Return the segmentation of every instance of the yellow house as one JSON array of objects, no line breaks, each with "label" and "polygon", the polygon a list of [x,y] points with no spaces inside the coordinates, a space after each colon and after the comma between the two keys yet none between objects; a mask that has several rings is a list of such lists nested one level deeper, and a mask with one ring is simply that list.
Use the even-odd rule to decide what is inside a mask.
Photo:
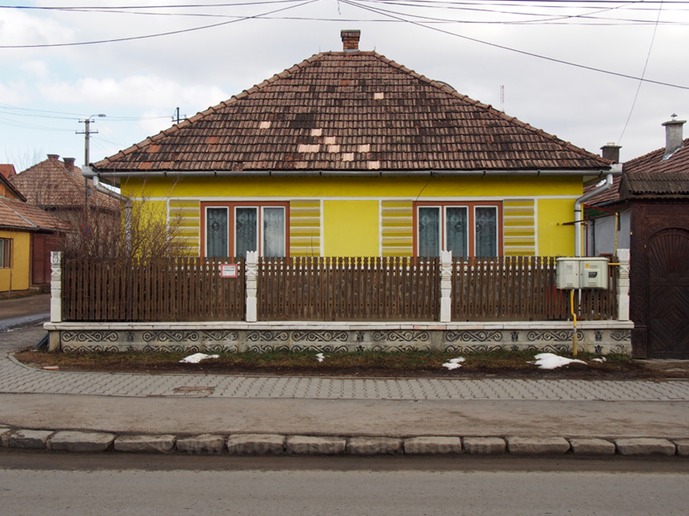
[{"label": "yellow house", "polygon": [[26,203],[26,198],[16,189],[5,175],[14,175],[14,167],[3,166],[0,172],[0,293],[26,290],[40,283],[39,279],[45,276],[44,271],[49,265],[46,261],[46,255],[43,251],[51,236],[68,229],[63,222],[41,209]]},{"label": "yellow house", "polygon": [[449,85],[426,78],[377,53],[359,49],[359,31],[342,31],[343,51],[319,53],[224,102],[93,165],[93,170],[102,180],[119,183],[123,194],[136,202],[142,202],[179,227],[179,237],[195,255],[210,257],[241,257],[252,249],[264,256],[438,256],[441,250],[451,250],[454,256],[572,255],[574,251],[574,206],[586,180],[609,173],[611,162],[457,92]]}]

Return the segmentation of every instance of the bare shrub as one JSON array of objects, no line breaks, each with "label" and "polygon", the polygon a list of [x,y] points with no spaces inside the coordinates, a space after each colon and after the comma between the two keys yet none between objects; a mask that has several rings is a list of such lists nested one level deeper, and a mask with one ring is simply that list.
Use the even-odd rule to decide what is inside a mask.
[{"label": "bare shrub", "polygon": [[75,211],[66,215],[74,230],[65,237],[63,250],[66,258],[81,258],[130,260],[134,259],[143,260],[188,255],[186,248],[177,237],[179,232],[179,220],[167,220],[149,206],[146,201],[136,201],[129,208],[121,201],[119,213],[100,209],[95,206],[88,205],[80,211]]}]

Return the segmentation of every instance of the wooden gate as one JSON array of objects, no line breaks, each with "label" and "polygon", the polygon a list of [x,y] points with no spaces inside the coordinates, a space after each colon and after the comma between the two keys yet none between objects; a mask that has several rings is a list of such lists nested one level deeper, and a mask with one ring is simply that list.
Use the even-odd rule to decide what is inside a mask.
[{"label": "wooden gate", "polygon": [[689,232],[679,229],[669,229],[658,233],[649,240],[647,249],[648,271],[647,311],[648,337],[648,358],[666,358],[685,359],[689,358]]}]

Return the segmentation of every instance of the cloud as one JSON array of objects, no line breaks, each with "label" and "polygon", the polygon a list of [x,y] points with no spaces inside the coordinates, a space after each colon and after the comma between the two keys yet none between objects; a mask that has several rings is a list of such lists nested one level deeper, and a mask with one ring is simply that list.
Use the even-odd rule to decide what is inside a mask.
[{"label": "cloud", "polygon": [[[62,40],[73,40],[75,36],[74,28],[47,17],[15,9],[1,9],[0,14],[0,45],[34,45],[54,42],[58,37]],[[20,50],[9,49],[4,52],[17,52]]]},{"label": "cloud", "polygon": [[42,60],[28,60],[23,62],[19,65],[20,69],[30,75],[39,80],[45,80],[49,79],[50,75],[50,69],[48,63]]},{"label": "cloud", "polygon": [[84,104],[104,106],[101,111],[107,111],[105,106],[115,109],[123,107],[130,109],[159,109],[170,113],[177,105],[193,105],[202,110],[223,100],[228,96],[220,88],[198,84],[186,84],[177,81],[167,80],[153,75],[128,76],[122,79],[85,77],[72,82],[58,82],[39,86],[42,97],[52,102],[77,105]]},{"label": "cloud", "polygon": [[27,86],[25,80],[17,80],[5,83],[0,81],[0,103],[8,105],[19,105],[27,102]]}]

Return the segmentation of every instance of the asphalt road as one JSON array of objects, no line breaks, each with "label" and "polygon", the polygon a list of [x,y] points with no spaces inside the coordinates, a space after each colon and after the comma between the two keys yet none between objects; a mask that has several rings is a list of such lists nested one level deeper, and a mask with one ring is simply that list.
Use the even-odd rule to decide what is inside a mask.
[{"label": "asphalt road", "polygon": [[230,459],[226,457],[191,458],[138,456],[62,456],[0,452],[0,496],[3,514],[23,515],[126,514],[244,514],[279,515],[332,514],[421,515],[425,514],[518,515],[561,514],[684,515],[689,501],[689,468],[685,461],[607,461],[603,462],[516,460],[505,459],[472,461],[466,458],[405,461],[390,459],[352,460],[326,459]]}]

